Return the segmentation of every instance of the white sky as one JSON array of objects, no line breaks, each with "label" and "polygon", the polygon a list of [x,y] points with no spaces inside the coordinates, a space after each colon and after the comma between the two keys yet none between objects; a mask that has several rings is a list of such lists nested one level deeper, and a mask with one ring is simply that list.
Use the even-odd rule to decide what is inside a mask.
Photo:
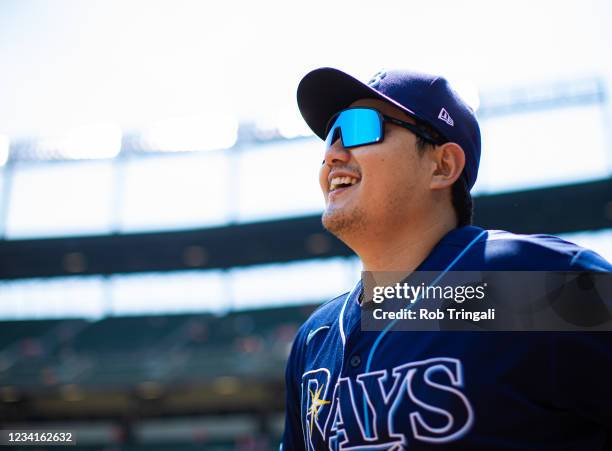
[{"label": "white sky", "polygon": [[381,68],[400,67],[436,72],[473,82],[481,89],[506,88],[517,83],[554,80],[596,75],[612,80],[610,6],[606,0],[532,1],[388,1],[379,4],[359,1],[244,1],[220,2],[173,0],[0,0],[0,132],[11,136],[38,135],[103,121],[115,122],[127,129],[143,128],[153,122],[170,117],[196,115],[207,109],[224,108],[244,119],[272,116],[278,111],[296,111],[295,92],[299,80],[309,69],[327,65],[339,67],[365,80]]}]

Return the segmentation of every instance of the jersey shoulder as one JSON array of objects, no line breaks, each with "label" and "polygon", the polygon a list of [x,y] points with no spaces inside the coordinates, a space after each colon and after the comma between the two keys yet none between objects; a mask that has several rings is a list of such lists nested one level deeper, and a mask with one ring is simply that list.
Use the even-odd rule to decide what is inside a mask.
[{"label": "jersey shoulder", "polygon": [[325,302],[318,307],[302,325],[302,329],[306,328],[310,329],[328,325],[332,322],[338,319],[339,316],[347,296],[348,296],[349,292],[345,292],[332,299]]},{"label": "jersey shoulder", "polygon": [[475,244],[474,249],[470,252],[472,265],[480,260],[482,270],[529,270],[552,271],[612,271],[612,265],[598,254],[591,250],[552,235],[540,234],[529,235],[523,234],[517,234],[501,230],[488,230],[485,236]]}]

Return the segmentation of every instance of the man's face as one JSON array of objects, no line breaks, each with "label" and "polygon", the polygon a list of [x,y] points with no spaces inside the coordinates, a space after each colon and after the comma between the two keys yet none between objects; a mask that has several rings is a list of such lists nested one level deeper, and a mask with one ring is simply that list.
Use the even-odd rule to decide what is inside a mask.
[{"label": "man's face", "polygon": [[[339,138],[325,153],[325,158],[320,171],[319,181],[325,198],[326,208],[322,218],[324,226],[337,237],[351,239],[351,235],[358,236],[360,232],[376,234],[391,232],[408,225],[427,203],[429,175],[426,167],[427,159],[420,156],[416,148],[416,136],[404,128],[385,122],[384,140],[380,143],[345,149]],[[409,122],[414,123],[412,119],[400,110],[380,100],[364,99],[353,103],[351,106],[363,106],[375,108],[384,114]],[[339,188],[334,185],[350,180],[341,177],[349,177],[357,181],[353,185]]]}]

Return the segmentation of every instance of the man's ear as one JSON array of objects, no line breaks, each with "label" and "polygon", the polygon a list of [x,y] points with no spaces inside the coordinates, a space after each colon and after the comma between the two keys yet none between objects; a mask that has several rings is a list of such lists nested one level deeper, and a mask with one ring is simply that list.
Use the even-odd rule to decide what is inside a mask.
[{"label": "man's ear", "polygon": [[431,154],[433,160],[434,168],[431,179],[430,186],[431,189],[443,189],[452,186],[455,181],[460,177],[465,165],[465,155],[463,149],[456,143],[449,142],[436,147]]}]

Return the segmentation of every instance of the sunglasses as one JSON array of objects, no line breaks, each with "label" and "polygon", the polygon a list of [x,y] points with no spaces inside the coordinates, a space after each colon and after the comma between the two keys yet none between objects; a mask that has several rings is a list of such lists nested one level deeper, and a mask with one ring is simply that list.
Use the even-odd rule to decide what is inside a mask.
[{"label": "sunglasses", "polygon": [[444,141],[433,137],[430,133],[415,125],[383,114],[374,108],[357,107],[345,109],[341,111],[332,117],[328,123],[325,142],[326,148],[330,148],[339,136],[345,149],[349,148],[382,142],[384,138],[384,123],[387,122],[400,126],[409,130],[413,133],[431,144],[438,145],[443,143]]}]

